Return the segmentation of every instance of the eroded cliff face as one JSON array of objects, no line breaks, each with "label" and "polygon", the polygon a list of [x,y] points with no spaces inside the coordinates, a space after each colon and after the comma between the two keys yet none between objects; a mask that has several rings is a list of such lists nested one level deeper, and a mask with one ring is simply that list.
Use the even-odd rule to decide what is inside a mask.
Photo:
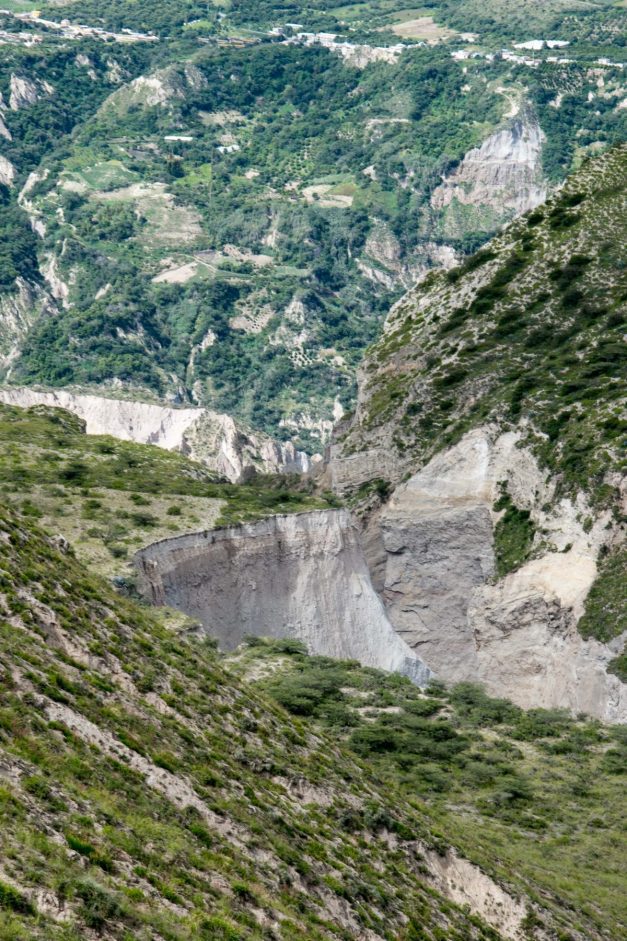
[{"label": "eroded cliff face", "polygon": [[508,126],[492,134],[478,147],[468,152],[459,166],[434,192],[431,201],[433,208],[441,212],[443,233],[450,237],[459,236],[470,228],[479,231],[492,231],[501,224],[543,202],[547,195],[547,186],[542,173],[541,159],[544,134],[535,120],[528,116],[517,116]]},{"label": "eroded cliff face", "polygon": [[301,639],[314,654],[359,660],[364,665],[401,672],[423,685],[431,673],[393,629],[386,616],[382,602],[374,591],[356,529],[345,510],[276,516],[260,522],[197,533],[160,541],[137,553],[136,560],[143,592],[153,603],[171,605],[198,619],[206,632],[217,639],[224,650],[233,649],[248,635]]},{"label": "eroded cliff face", "polygon": [[[19,355],[22,343],[29,329],[38,318],[53,313],[55,308],[54,303],[47,292],[20,277],[15,280],[13,291],[0,295],[0,375],[10,376],[11,366]],[[1,157],[0,159],[0,182],[1,178]]]},{"label": "eroded cliff face", "polygon": [[246,432],[229,416],[201,408],[178,408],[99,396],[77,394],[64,390],[39,391],[29,388],[0,388],[0,402],[25,407],[44,405],[66,409],[85,420],[87,433],[111,435],[120,439],[150,444],[170,450],[178,450],[207,466],[221,476],[235,483],[253,470],[263,473],[305,473],[312,468],[312,460],[307,454],[297,451],[291,443],[277,442],[263,434]]},{"label": "eroded cliff face", "polygon": [[[485,426],[469,433],[454,447],[439,454],[395,491],[376,521],[380,540],[371,540],[369,562],[376,571],[388,618],[396,630],[437,675],[449,682],[481,681],[492,695],[508,697],[523,707],[566,708],[575,713],[584,712],[612,722],[627,720],[627,687],[606,669],[626,638],[618,638],[609,645],[582,637],[576,628],[588,593],[596,577],[599,554],[616,536],[609,511],[595,515],[584,497],[554,501],[555,483],[538,465],[530,449],[521,446],[521,432],[500,433],[496,427]],[[528,510],[536,531],[529,561],[500,580],[495,575],[494,526],[504,513],[495,509],[504,480],[516,504]]]},{"label": "eroded cliff face", "polygon": [[[623,223],[625,151],[618,148],[581,168],[540,210],[511,224],[482,251],[448,274],[434,274],[391,309],[382,337],[370,350],[360,371],[357,410],[338,427],[327,456],[326,484],[355,503],[364,527],[364,544],[374,582],[394,627],[442,679],[482,681],[491,693],[512,699],[523,707],[561,707],[613,721],[627,720],[627,688],[615,674],[626,640],[615,620],[624,601],[618,586],[582,629],[613,639],[607,643],[584,638],[578,628],[590,590],[605,592],[606,565],[614,565],[623,546],[626,487],[620,427],[622,298],[620,258],[603,260],[600,246],[613,246]],[[466,170],[490,164],[488,181],[504,196],[511,180],[532,170],[541,139],[520,119],[520,130],[476,153],[457,173],[470,200],[474,185]],[[440,191],[441,205],[458,198]],[[513,165],[504,173],[501,158]]]},{"label": "eroded cliff face", "polygon": [[400,287],[407,289],[422,282],[430,271],[436,268],[451,269],[458,260],[457,252],[451,246],[429,242],[424,242],[414,249],[409,256],[404,257],[400,243],[386,222],[380,219],[375,219],[371,230],[367,238],[362,256],[357,262],[360,271],[376,285],[381,285],[392,290]]}]

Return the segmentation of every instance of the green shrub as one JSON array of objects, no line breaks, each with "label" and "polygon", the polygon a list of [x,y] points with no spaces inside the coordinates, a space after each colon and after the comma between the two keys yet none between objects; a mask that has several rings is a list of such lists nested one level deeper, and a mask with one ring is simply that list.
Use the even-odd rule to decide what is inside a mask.
[{"label": "green shrub", "polygon": [[535,525],[531,519],[530,511],[521,509],[515,506],[504,486],[501,495],[494,505],[495,512],[506,511],[494,528],[494,540],[497,575],[501,578],[520,567],[528,559],[532,547],[536,529]]},{"label": "green shrub", "polygon": [[[597,576],[585,601],[585,611],[578,625],[578,629],[584,638],[593,637],[606,643],[627,629],[627,547],[618,547],[601,559]],[[621,665],[615,664],[614,669]]]},{"label": "green shrub", "polygon": [[25,896],[12,886],[0,881],[0,908],[24,915],[34,915],[35,911],[34,906]]},{"label": "green shrub", "polygon": [[159,521],[157,517],[151,514],[144,512],[134,512],[130,514],[131,520],[138,526],[142,528],[152,528],[156,526]]},{"label": "green shrub", "polygon": [[84,483],[89,474],[89,467],[83,462],[76,460],[72,460],[59,470],[59,478],[63,481],[77,485]]},{"label": "green shrub", "polygon": [[102,930],[111,922],[122,918],[126,913],[122,904],[115,894],[95,881],[86,879],[76,884],[75,893],[81,902],[81,916],[88,927],[97,930]]},{"label": "green shrub", "polygon": [[204,919],[199,926],[200,938],[207,941],[242,941],[242,935],[240,929],[234,923],[219,916],[212,916]]}]

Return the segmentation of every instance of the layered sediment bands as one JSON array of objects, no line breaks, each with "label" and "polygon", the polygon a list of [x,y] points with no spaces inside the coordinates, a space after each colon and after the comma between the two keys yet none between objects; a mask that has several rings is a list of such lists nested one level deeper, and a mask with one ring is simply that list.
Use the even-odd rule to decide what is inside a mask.
[{"label": "layered sediment bands", "polygon": [[346,510],[276,516],[260,522],[190,534],[158,542],[138,552],[135,558],[143,592],[153,603],[173,606],[198,619],[206,630],[226,650],[234,648],[248,635],[301,639],[312,653],[340,658],[356,659],[365,665],[403,673],[419,684],[426,683],[431,673],[390,626],[381,601],[374,590],[356,531]]}]

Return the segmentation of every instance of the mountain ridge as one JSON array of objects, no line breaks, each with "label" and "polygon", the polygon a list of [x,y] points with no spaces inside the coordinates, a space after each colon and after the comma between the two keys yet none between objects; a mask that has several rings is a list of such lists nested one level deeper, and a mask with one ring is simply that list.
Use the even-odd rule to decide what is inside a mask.
[{"label": "mountain ridge", "polygon": [[[515,222],[459,268],[432,276],[393,307],[380,340],[369,350],[362,368],[357,412],[340,423],[328,456],[326,481],[360,509],[369,566],[393,624],[440,677],[460,681],[480,676],[493,694],[510,696],[522,705],[568,706],[620,722],[625,720],[624,592],[612,581],[624,558],[625,529],[624,426],[621,416],[625,374],[621,343],[626,293],[615,234],[626,230],[624,187],[627,151],[623,146],[585,165],[542,207]],[[591,624],[586,598],[593,598],[596,625]],[[598,600],[606,592],[606,616]]]}]

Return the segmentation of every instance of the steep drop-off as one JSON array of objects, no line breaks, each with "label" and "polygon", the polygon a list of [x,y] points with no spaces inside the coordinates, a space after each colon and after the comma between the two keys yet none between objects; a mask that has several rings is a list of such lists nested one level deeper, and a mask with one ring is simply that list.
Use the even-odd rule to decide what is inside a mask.
[{"label": "steep drop-off", "polygon": [[[468,433],[457,446],[440,454],[396,490],[381,514],[380,524],[385,555],[384,595],[387,615],[399,633],[437,673],[451,681],[480,680],[493,695],[507,696],[523,707],[567,708],[611,721],[627,721],[627,687],[606,669],[624,643],[624,634],[608,644],[585,638],[576,630],[586,597],[597,575],[597,558],[613,539],[611,512],[601,513],[589,530],[580,522],[592,512],[581,496],[577,503],[565,497],[547,512],[556,487],[527,450],[516,447],[521,437],[511,432],[497,436],[484,428]],[[536,534],[525,563],[498,580],[494,535],[504,512],[498,509],[502,481],[507,479],[512,499],[528,513]]]},{"label": "steep drop-off", "polygon": [[[445,680],[481,679],[494,694],[507,696],[523,706],[563,707],[618,722],[627,719],[627,697],[620,657],[625,641],[625,592],[606,573],[615,570],[624,539],[625,491],[622,411],[625,386],[625,282],[616,233],[626,231],[624,192],[627,153],[623,147],[585,165],[547,205],[518,221],[460,268],[431,278],[392,308],[383,338],[371,350],[362,369],[357,412],[339,427],[329,455],[327,482],[360,508],[369,563],[392,624],[435,672]],[[578,630],[592,586],[601,601],[586,619],[585,638]],[[392,494],[382,507],[375,494]]]},{"label": "steep drop-off", "polygon": [[74,393],[66,390],[40,391],[24,387],[0,388],[0,402],[25,408],[41,405],[66,409],[85,420],[87,434],[108,435],[124,440],[150,444],[169,450],[180,451],[234,483],[253,470],[264,473],[304,473],[311,469],[313,461],[307,454],[296,450],[291,442],[283,443],[275,441],[263,434],[246,432],[229,416],[200,408],[176,408],[163,405]]},{"label": "steep drop-off", "polygon": [[167,604],[199,619],[204,629],[230,651],[248,635],[295,638],[305,642],[312,653],[357,660],[365,665],[402,672],[418,683],[426,683],[431,673],[392,628],[372,585],[356,531],[346,511],[331,510],[274,517],[257,523],[185,535],[157,542],[136,554],[136,563],[145,595],[155,604]]},{"label": "steep drop-off", "polygon": [[516,116],[509,125],[493,133],[480,146],[468,152],[459,166],[432,194],[431,206],[442,214],[442,227],[444,234],[450,237],[459,237],[468,229],[490,232],[506,221],[537,206],[547,198],[547,185],[542,173],[542,150],[544,135],[536,120],[528,115]]},{"label": "steep drop-off", "polygon": [[2,862],[0,869],[0,937],[44,941],[140,941],[236,941],[350,941],[383,941],[391,936],[460,941],[519,941],[544,935],[525,933],[526,904],[431,834],[423,813],[390,785],[384,786],[331,737],[295,721],[272,700],[237,680],[200,639],[179,636],[173,623],[116,595],[27,519],[0,506],[0,807]]}]

